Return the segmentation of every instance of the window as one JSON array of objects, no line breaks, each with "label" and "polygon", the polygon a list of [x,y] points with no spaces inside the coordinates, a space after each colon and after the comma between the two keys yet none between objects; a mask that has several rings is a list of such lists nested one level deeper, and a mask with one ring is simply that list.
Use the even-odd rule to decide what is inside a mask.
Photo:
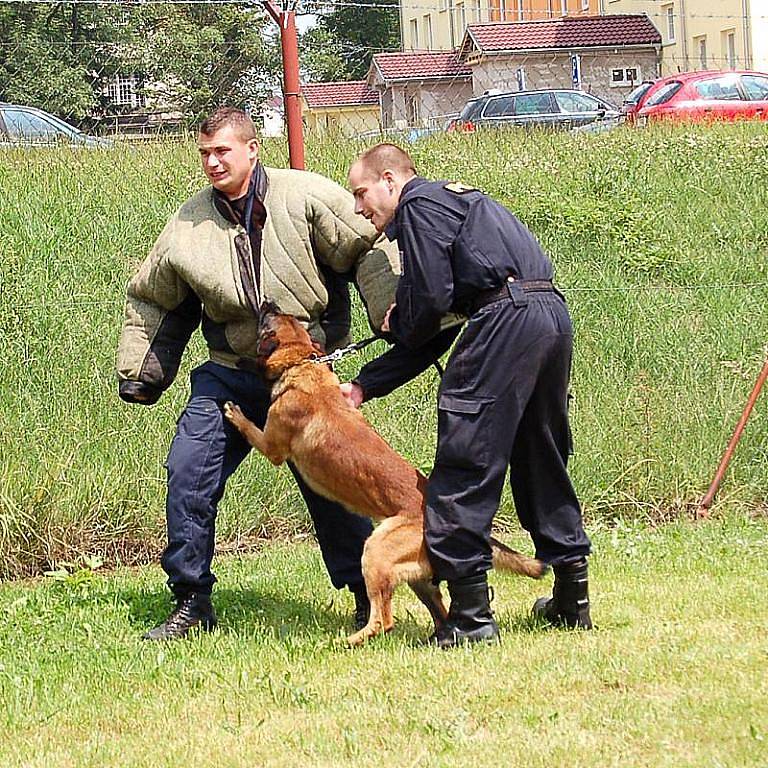
[{"label": "window", "polygon": [[414,18],[409,21],[410,43],[410,48],[414,50],[419,48],[418,19]]},{"label": "window", "polygon": [[482,0],[474,0],[474,18],[476,22],[482,22]]},{"label": "window", "polygon": [[728,68],[732,69],[736,69],[736,41],[735,30],[726,30],[723,34],[723,57],[727,64]]},{"label": "window", "polygon": [[432,50],[434,46],[431,14],[425,14],[423,17],[423,24],[425,41],[424,42],[427,50]]},{"label": "window", "polygon": [[619,68],[615,68],[611,70],[610,83],[610,87],[633,87],[641,80],[639,67],[623,67]]},{"label": "window", "polygon": [[573,113],[594,112],[605,107],[599,102],[593,98],[584,94],[565,92],[557,92],[555,95],[556,102],[561,112]]},{"label": "window", "polygon": [[483,117],[499,117],[508,116],[514,114],[514,101],[512,96],[494,98],[489,100],[483,112]]},{"label": "window", "polygon": [[674,4],[669,4],[671,5],[662,6],[662,15],[666,22],[667,42],[670,43],[675,43],[675,19]]},{"label": "window", "polygon": [[464,3],[462,2],[456,4],[456,28],[460,39],[462,38],[466,30],[466,9]]},{"label": "window", "polygon": [[706,35],[694,38],[694,44],[697,52],[699,65],[701,69],[707,69],[707,46]]},{"label": "window", "polygon": [[590,7],[590,0],[582,0],[581,7],[582,10],[589,11]]},{"label": "window", "polygon": [[568,0],[561,0],[561,15],[563,16],[567,16],[568,14]]},{"label": "window", "polygon": [[419,97],[418,93],[412,93],[406,96],[407,121],[409,126],[416,126],[419,122]]},{"label": "window", "polygon": [[655,94],[651,95],[645,104],[646,107],[667,103],[681,88],[683,84],[679,81],[674,81],[662,86]]},{"label": "window", "polygon": [[768,77],[752,75],[745,75],[741,77],[742,84],[749,100],[768,100]]},{"label": "window", "polygon": [[514,107],[516,116],[525,115],[544,114],[551,113],[555,111],[551,103],[550,97],[548,93],[542,93],[540,94],[528,94],[515,97],[515,103]]},{"label": "window", "polygon": [[737,81],[735,77],[731,76],[704,80],[695,84],[694,88],[701,98],[705,100],[740,100],[741,97],[737,85]]},{"label": "window", "polygon": [[144,101],[143,97],[140,91],[141,84],[139,76],[135,74],[122,75],[118,74],[107,85],[107,96],[112,104],[118,106],[123,106],[138,107],[143,105]]},{"label": "window", "polygon": [[523,0],[517,0],[517,10],[516,12],[517,20],[523,20],[524,16]]}]

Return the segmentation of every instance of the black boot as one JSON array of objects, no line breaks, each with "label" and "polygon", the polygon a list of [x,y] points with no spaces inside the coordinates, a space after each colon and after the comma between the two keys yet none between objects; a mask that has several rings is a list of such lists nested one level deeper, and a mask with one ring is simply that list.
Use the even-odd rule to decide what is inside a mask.
[{"label": "black boot", "polygon": [[177,606],[163,623],[145,633],[141,639],[146,640],[172,640],[185,638],[192,629],[198,628],[202,631],[209,631],[215,628],[217,620],[209,595],[192,593],[177,597]]},{"label": "black boot", "polygon": [[353,585],[348,585],[349,590],[353,593],[355,601],[354,626],[356,631],[363,629],[368,623],[370,616],[370,602],[367,593],[366,587],[363,581]]},{"label": "black boot", "polygon": [[499,631],[490,606],[490,597],[486,573],[478,575],[448,582],[448,590],[451,598],[448,618],[445,625],[436,635],[437,646],[445,649],[468,643],[498,641]]},{"label": "black boot", "polygon": [[554,578],[553,596],[538,598],[533,607],[534,616],[553,625],[582,629],[592,629],[588,589],[588,568],[586,559],[582,558],[575,562],[553,566]]}]

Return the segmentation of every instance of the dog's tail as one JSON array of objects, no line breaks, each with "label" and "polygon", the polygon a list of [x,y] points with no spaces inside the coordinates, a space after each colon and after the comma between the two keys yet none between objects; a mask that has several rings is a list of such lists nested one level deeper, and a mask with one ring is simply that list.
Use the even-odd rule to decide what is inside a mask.
[{"label": "dog's tail", "polygon": [[542,577],[548,571],[548,566],[537,559],[527,556],[507,546],[491,536],[491,543],[493,559],[493,565],[495,569],[510,571],[537,579]]}]

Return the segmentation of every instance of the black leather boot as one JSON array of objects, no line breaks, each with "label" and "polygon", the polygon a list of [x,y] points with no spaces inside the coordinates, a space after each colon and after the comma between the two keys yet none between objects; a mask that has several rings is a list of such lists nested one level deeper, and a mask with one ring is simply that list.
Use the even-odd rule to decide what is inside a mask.
[{"label": "black leather boot", "polygon": [[533,613],[535,617],[554,625],[580,629],[592,629],[588,588],[588,568],[586,558],[571,563],[553,566],[554,576],[553,596],[538,598],[533,607]]},{"label": "black leather boot", "polygon": [[370,602],[367,593],[366,587],[363,581],[353,585],[348,585],[349,590],[353,593],[355,601],[354,624],[355,630],[359,631],[367,625],[370,617]]},{"label": "black leather boot", "polygon": [[484,573],[479,575],[448,582],[448,590],[451,598],[448,617],[445,625],[436,635],[437,646],[445,649],[469,643],[498,641],[499,631],[490,606],[490,595],[487,580],[487,575]]},{"label": "black leather boot", "polygon": [[211,601],[210,595],[191,593],[184,596],[177,597],[177,606],[163,623],[145,633],[141,639],[146,640],[173,640],[185,638],[192,629],[198,628],[202,631],[209,631],[215,628],[217,621]]}]

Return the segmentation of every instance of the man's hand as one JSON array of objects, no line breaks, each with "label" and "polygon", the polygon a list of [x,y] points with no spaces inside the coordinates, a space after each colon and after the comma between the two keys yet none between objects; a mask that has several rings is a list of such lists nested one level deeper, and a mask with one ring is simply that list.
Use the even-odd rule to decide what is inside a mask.
[{"label": "man's hand", "polygon": [[364,393],[362,388],[354,382],[350,382],[340,384],[340,389],[343,396],[349,405],[356,409],[360,407],[364,399]]},{"label": "man's hand", "polygon": [[396,303],[392,303],[386,312],[381,325],[381,330],[386,333],[390,331],[389,321],[390,317],[392,311],[396,305]]}]

